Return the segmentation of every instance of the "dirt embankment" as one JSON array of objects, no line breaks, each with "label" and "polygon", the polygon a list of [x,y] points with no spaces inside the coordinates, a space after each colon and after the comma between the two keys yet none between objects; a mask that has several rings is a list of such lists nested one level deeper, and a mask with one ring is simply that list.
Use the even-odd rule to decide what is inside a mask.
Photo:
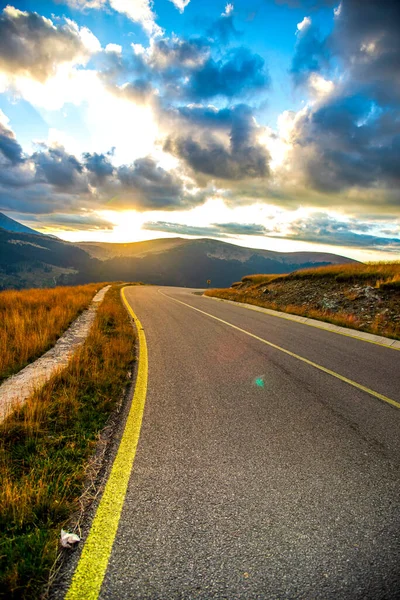
[{"label": "dirt embankment", "polygon": [[362,278],[349,281],[341,281],[331,277],[298,277],[289,275],[281,277],[265,276],[263,281],[259,282],[261,276],[247,277],[241,282],[234,284],[229,289],[209,290],[205,294],[231,300],[253,304],[271,309],[310,317],[396,339],[400,339],[400,287],[381,286],[379,281],[366,281]]}]

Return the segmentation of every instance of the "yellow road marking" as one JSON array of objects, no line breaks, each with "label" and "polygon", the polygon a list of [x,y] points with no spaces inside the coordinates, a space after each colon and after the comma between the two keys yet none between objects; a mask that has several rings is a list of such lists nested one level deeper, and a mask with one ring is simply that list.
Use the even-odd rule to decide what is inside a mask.
[{"label": "yellow road marking", "polygon": [[233,328],[271,347],[299,360],[348,384],[373,396],[397,408],[400,408],[400,403],[365,386],[343,376],[336,372],[326,368],[297,354],[283,348],[243,329],[213,315],[184,302],[167,295],[159,290],[159,293],[168,298],[176,302],[186,306],[192,309]]},{"label": "yellow road marking", "polygon": [[[348,337],[397,351],[399,352],[400,348],[380,342],[366,338],[357,336],[357,330],[350,330],[347,332],[335,330],[328,327],[324,327],[323,322],[327,325],[332,325],[335,327],[342,327],[331,322],[321,321],[321,324],[309,322],[306,322],[314,319],[308,317],[302,317],[308,320],[305,322],[292,317],[298,316],[300,317],[303,315],[296,315],[289,313],[281,314],[277,311],[256,305],[250,305],[247,303],[236,301],[232,301],[227,299],[214,296],[203,295],[203,297],[208,298],[222,302],[226,302],[240,306],[246,309],[289,321],[295,322],[301,324]],[[394,344],[397,340],[392,339]],[[365,334],[369,332],[361,332]]]},{"label": "yellow road marking", "polygon": [[136,323],[139,342],[139,363],[134,396],[118,451],[113,464],[112,469],[86,541],[69,589],[64,600],[94,600],[98,597],[107,567],[120,518],[128,484],[134,461],[139,438],[147,390],[148,364],[147,346],[144,332],[140,322],[127,302],[124,289],[120,292],[124,303],[130,315]]}]

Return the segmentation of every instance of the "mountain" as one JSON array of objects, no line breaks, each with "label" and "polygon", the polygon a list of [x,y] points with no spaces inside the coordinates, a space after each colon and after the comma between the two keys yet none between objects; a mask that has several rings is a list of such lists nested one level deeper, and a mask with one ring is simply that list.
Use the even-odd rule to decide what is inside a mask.
[{"label": "mountain", "polygon": [[25,226],[15,220],[8,217],[2,213],[0,213],[0,228],[1,228],[7,231],[12,232],[31,234],[39,236],[45,235],[35,230]]},{"label": "mountain", "polygon": [[191,240],[180,238],[162,238],[160,239],[148,240],[143,242],[121,243],[84,242],[78,242],[76,245],[87,252],[90,256],[104,260],[117,257],[141,257],[147,254],[162,252],[186,243]]},{"label": "mountain", "polygon": [[[195,247],[200,255],[206,253],[208,257],[228,261],[232,260],[244,263],[256,257],[267,259],[276,263],[289,265],[294,268],[303,268],[305,264],[336,264],[348,262],[357,262],[350,259],[336,254],[313,252],[296,252],[286,253],[242,247],[233,244],[205,238],[199,239],[187,239],[179,238],[166,238],[150,240],[141,242],[125,243],[79,242],[75,244],[92,256],[101,260],[107,260],[115,258],[143,258],[153,254],[157,254],[181,248],[183,252],[192,252]],[[274,267],[280,270],[271,272],[284,272],[276,264]],[[303,265],[301,267],[295,265]]]},{"label": "mountain", "polygon": [[[102,279],[107,280],[112,272],[114,280],[136,280],[159,285],[172,285],[192,287],[204,287],[210,278],[211,285],[217,287],[225,287],[251,273],[285,273],[306,267],[345,263],[357,261],[333,254],[312,252],[279,253],[271,251],[246,248],[215,240],[207,239],[184,240],[180,238],[169,239],[170,246],[162,249],[162,240],[154,240],[124,245],[113,244],[113,249],[108,248],[108,257],[114,251],[114,256],[102,261],[98,268],[98,274],[102,274]],[[99,247],[108,246],[105,244],[97,244],[97,257]]]},{"label": "mountain", "polygon": [[339,255],[314,252],[299,252],[285,253],[247,248],[211,239],[198,239],[166,238],[126,244],[89,243],[72,244],[51,236],[0,229],[0,289],[50,286],[68,284],[72,285],[98,281],[142,281],[149,284],[195,287],[205,287],[209,278],[213,287],[227,287],[234,281],[253,273],[286,273],[306,267],[357,262]]}]

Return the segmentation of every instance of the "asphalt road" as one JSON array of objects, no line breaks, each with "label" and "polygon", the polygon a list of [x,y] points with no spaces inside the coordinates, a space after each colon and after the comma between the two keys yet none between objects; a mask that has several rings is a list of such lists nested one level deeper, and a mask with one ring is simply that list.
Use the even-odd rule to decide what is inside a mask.
[{"label": "asphalt road", "polygon": [[127,299],[144,327],[149,353],[148,392],[138,448],[119,527],[100,594],[101,599],[292,599],[400,599],[400,509],[399,504],[400,410],[247,334],[173,300],[182,301],[400,402],[400,352],[329,332],[194,295],[192,289],[136,287],[125,290]]}]

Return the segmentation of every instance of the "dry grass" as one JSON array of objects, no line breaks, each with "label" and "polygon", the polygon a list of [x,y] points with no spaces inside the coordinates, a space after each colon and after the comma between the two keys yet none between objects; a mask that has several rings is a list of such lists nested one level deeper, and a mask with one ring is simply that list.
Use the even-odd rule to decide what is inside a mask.
[{"label": "dry grass", "polygon": [[[300,270],[286,275],[250,275],[243,278],[241,283],[235,283],[233,287],[226,289],[207,290],[204,294],[216,297],[246,303],[329,322],[342,326],[400,339],[400,300],[399,296],[400,286],[400,262],[335,265],[317,268]],[[372,294],[363,292],[367,287],[374,290]],[[328,304],[333,300],[334,309]]]},{"label": "dry grass", "polygon": [[57,554],[60,529],[77,508],[85,477],[85,466],[96,445],[99,434],[112,410],[121,397],[121,393],[127,381],[127,373],[133,358],[134,335],[128,316],[119,296],[119,286],[114,286],[106,295],[87,340],[64,371],[54,377],[42,390],[31,397],[26,405],[8,417],[0,426],[0,531],[1,549],[0,596],[9,599],[40,598],[40,590],[47,580],[49,571]]},{"label": "dry grass", "polygon": [[352,263],[347,264],[331,265],[322,267],[302,269],[292,273],[280,275],[272,274],[261,274],[249,275],[242,278],[242,283],[250,283],[256,285],[260,285],[285,279],[333,279],[344,282],[361,281],[366,284],[372,285],[376,287],[400,287],[400,261],[393,261],[390,262]]},{"label": "dry grass", "polygon": [[312,278],[332,278],[338,281],[346,282],[359,281],[379,287],[378,285],[400,287],[400,261],[394,261],[392,262],[374,262],[362,264],[356,263],[352,263],[340,265],[333,265],[316,268],[303,269],[287,275],[289,279]]},{"label": "dry grass", "polygon": [[262,284],[269,283],[279,277],[284,277],[287,275],[265,274],[256,274],[252,275],[249,275],[242,278],[242,282],[245,283],[258,284]]},{"label": "dry grass", "polygon": [[96,291],[104,285],[99,283],[73,287],[61,287],[50,289],[36,289],[17,291],[12,290],[0,292],[0,381],[19,370],[50,348],[78,315],[88,306]]}]

